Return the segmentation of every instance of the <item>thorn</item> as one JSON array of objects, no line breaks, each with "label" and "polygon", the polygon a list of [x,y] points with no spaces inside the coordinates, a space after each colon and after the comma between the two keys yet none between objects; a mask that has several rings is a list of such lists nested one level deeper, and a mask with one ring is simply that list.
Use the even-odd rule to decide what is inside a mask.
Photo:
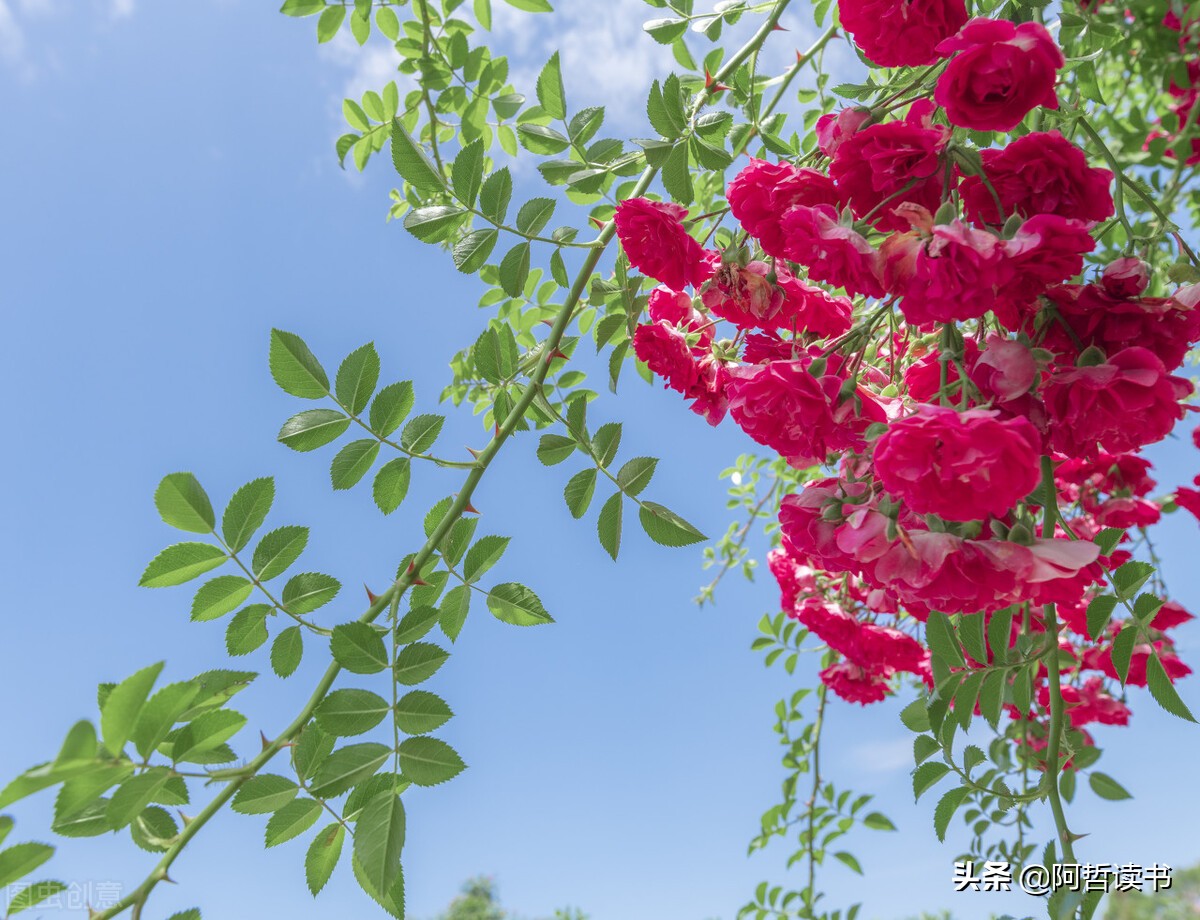
[{"label": "thorn", "polygon": [[428,584],[422,580],[416,572],[414,564],[410,562],[407,569],[407,574],[413,576],[410,584],[413,586],[428,586]]},{"label": "thorn", "polygon": [[260,730],[260,735],[263,751],[270,747],[271,743],[263,731]]},{"label": "thorn", "polygon": [[706,67],[705,74],[705,89],[714,94],[729,90],[731,87],[721,83],[717,83]]},{"label": "thorn", "polygon": [[478,515],[481,513],[469,502],[465,505],[464,511]]},{"label": "thorn", "polygon": [[591,224],[594,224],[597,229],[601,229],[605,226],[607,222],[594,217],[590,217]]},{"label": "thorn", "polygon": [[181,809],[177,811],[182,823],[185,828],[193,821],[193,818],[184,813]]},{"label": "thorn", "polygon": [[494,423],[494,436],[498,437],[500,433],[500,427],[498,423]]},{"label": "thorn", "polygon": [[559,358],[568,359],[568,355],[558,349],[557,349],[549,355],[549,361],[553,362],[552,361]]},{"label": "thorn", "polygon": [[773,31],[790,31],[777,23],[773,26]]},{"label": "thorn", "polygon": [[164,871],[161,878],[161,881],[171,884],[178,884],[175,880],[170,877],[168,873]]},{"label": "thorn", "polygon": [[369,603],[373,604],[377,601],[379,596],[373,593],[369,587],[364,583],[363,587],[369,599]]},{"label": "thorn", "polygon": [[539,322],[548,327],[553,328],[553,322],[549,320],[543,320]]},{"label": "thorn", "polygon": [[798,65],[803,63],[806,59],[804,54],[800,51],[796,49],[796,61]]},{"label": "thorn", "polygon": [[473,457],[474,459],[478,460],[481,454],[482,453],[468,446],[467,445],[466,449]]}]

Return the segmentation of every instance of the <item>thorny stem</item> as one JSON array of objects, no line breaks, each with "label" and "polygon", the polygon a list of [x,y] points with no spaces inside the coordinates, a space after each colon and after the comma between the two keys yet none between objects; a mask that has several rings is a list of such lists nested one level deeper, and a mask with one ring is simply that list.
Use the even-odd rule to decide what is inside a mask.
[{"label": "thorny stem", "polygon": [[[539,361],[526,387],[485,448],[480,453],[453,502],[399,579],[374,600],[358,620],[369,625],[406,592],[452,528],[467,510],[476,489],[493,461],[518,427],[543,386],[556,353],[590,279],[615,232],[615,222],[609,221],[601,230],[576,277],[543,345],[544,360]],[[267,743],[256,757],[188,822],[145,880],[111,907],[93,914],[91,920],[108,920],[132,909],[132,917],[138,918],[155,886],[169,878],[169,869],[194,837],[219,813],[245,783],[298,737],[330,690],[342,670],[336,660],[329,665],[301,711],[275,740]],[[744,46],[735,53],[715,75],[716,83],[726,79],[766,38],[792,0],[779,0],[764,22]],[[644,195],[659,171],[648,165],[629,197]],[[692,119],[711,98],[711,91],[699,95],[693,108]]]},{"label": "thorny stem", "polygon": [[702,589],[698,601],[702,603],[706,599],[712,600],[712,596],[716,587],[722,579],[734,566],[746,541],[754,523],[761,515],[765,506],[771,500],[781,484],[781,480],[777,476],[771,486],[752,508],[744,525],[739,532],[738,538],[727,557],[723,566],[710,583]]},{"label": "thorny stem", "polygon": [[816,857],[815,834],[815,807],[821,784],[820,761],[820,743],[828,689],[823,682],[817,690],[818,704],[814,722],[811,745],[813,780],[810,797],[807,804],[808,826],[808,877],[807,896],[803,916],[814,917],[813,900],[815,889]]}]

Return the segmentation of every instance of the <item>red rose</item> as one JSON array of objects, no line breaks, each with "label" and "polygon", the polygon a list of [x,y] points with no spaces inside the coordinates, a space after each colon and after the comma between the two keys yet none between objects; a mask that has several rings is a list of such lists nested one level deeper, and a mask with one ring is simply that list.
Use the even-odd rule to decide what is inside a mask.
[{"label": "red rose", "polygon": [[1183,415],[1179,400],[1191,392],[1191,384],[1182,378],[1169,376],[1161,360],[1145,347],[1130,347],[1119,352],[1100,365],[1076,367],[1050,376],[1043,390],[1047,411],[1052,422],[1049,437],[1051,447],[1068,456],[1094,457],[1100,450],[1116,453],[1131,451],[1163,439]]},{"label": "red rose", "polygon": [[637,198],[624,201],[617,206],[615,216],[616,230],[622,246],[632,265],[640,271],[671,288],[678,290],[688,285],[700,283],[704,279],[703,251],[698,242],[689,235],[681,222],[688,212],[683,206]]},{"label": "red rose", "polygon": [[866,445],[861,434],[871,422],[884,420],[884,411],[869,395],[860,390],[856,397],[843,398],[840,392],[846,379],[835,373],[827,373],[818,378],[809,372],[813,359],[808,356],[797,361],[773,361],[765,364],[730,368],[728,386],[729,410],[736,423],[754,440],[775,450],[794,466],[801,468],[824,461],[830,450],[860,450]]},{"label": "red rose", "polygon": [[956,219],[953,223],[933,226],[931,238],[920,244],[903,236],[892,237],[885,246],[888,262],[888,273],[904,296],[900,306],[906,320],[915,325],[977,319],[993,308],[997,289],[1007,281],[1008,268],[1000,240],[989,232],[972,228]]},{"label": "red rose", "polygon": [[841,109],[838,113],[827,113],[818,119],[814,128],[819,149],[828,157],[832,158],[841,144],[860,129],[871,117],[870,109],[857,107]]},{"label": "red rose", "polygon": [[795,332],[812,332],[824,336],[836,336],[850,330],[852,305],[848,299],[832,296],[822,289],[805,283],[796,278],[785,265],[777,263],[774,267],[775,281],[767,280],[773,268],[762,261],[753,261],[743,268],[731,265],[720,270],[704,288],[702,295],[703,302],[710,312],[744,329],[757,328],[769,330],[789,329]]},{"label": "red rose", "polygon": [[840,199],[832,181],[827,175],[811,169],[799,169],[787,163],[772,164],[752,157],[750,165],[741,170],[729,184],[726,195],[732,214],[752,236],[759,240],[764,252],[778,258],[784,258],[781,218],[788,208],[797,204],[813,205],[828,204],[836,209],[841,207]]},{"label": "red rose", "polygon": [[917,514],[932,513],[950,521],[969,521],[1003,516],[1035,488],[1039,480],[1040,437],[1032,425],[1023,418],[1000,420],[997,412],[989,410],[968,410],[960,413],[952,408],[921,404],[913,414],[891,424],[875,443],[874,451],[876,476],[885,489]]},{"label": "red rose", "polygon": [[888,682],[893,671],[885,666],[875,669],[866,669],[848,661],[840,661],[822,670],[819,674],[821,681],[843,699],[849,702],[856,702],[863,705],[884,700],[890,691]]},{"label": "red rose", "polygon": [[687,395],[699,384],[698,356],[695,350],[689,346],[685,334],[673,325],[665,321],[637,325],[633,339],[633,347],[636,355],[653,373],[662,377],[666,387]]},{"label": "red rose", "polygon": [[895,207],[904,202],[914,202],[933,212],[940,206],[945,178],[942,154],[950,135],[948,127],[931,125],[928,118],[932,108],[926,103],[914,103],[906,120],[871,125],[856,132],[839,145],[830,163],[830,173],[840,194],[848,200],[855,216],[865,219],[871,213],[871,222],[881,230],[907,230],[908,221],[894,213]]},{"label": "red rose", "polygon": [[[983,169],[996,197],[979,176],[966,176],[959,187],[967,216],[974,221],[999,225],[1014,213],[1030,218],[1037,214],[1054,214],[1067,218],[1095,221],[1102,221],[1114,215],[1114,205],[1109,187],[1114,176],[1109,170],[1088,166],[1085,153],[1056,131],[1027,134],[1001,149],[988,149],[981,152]],[[996,196],[1004,213],[997,209]]]},{"label": "red rose", "polygon": [[1037,105],[1057,110],[1058,102],[1054,87],[1058,69],[1065,64],[1063,55],[1044,26],[1033,22],[1015,24],[1007,20],[976,18],[968,22],[956,35],[941,42],[936,49],[945,56],[958,51],[938,80],[934,95],[935,102],[946,110],[947,117],[954,125],[979,130],[1010,131]]},{"label": "red rose", "polygon": [[1084,222],[1048,214],[1039,214],[1025,221],[1011,240],[1004,241],[1004,252],[1010,275],[998,298],[996,313],[1009,329],[1018,329],[1033,302],[1050,287],[1074,277],[1082,271],[1084,254],[1093,251],[1096,245]]},{"label": "red rose", "polygon": [[938,60],[937,47],[940,42],[956,33],[968,21],[964,0],[843,0],[839,0],[839,14],[843,28],[853,36],[856,43],[870,61],[884,67],[929,65]]},{"label": "red rose", "polygon": [[806,267],[810,278],[843,287],[850,295],[862,293],[872,297],[883,297],[881,256],[860,233],[839,223],[837,212],[827,205],[812,207],[800,205],[790,208],[782,218],[783,256]]}]

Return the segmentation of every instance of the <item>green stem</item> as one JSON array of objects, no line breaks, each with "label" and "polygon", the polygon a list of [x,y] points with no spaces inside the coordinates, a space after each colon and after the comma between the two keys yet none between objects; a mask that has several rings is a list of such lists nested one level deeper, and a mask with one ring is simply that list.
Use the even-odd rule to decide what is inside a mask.
[{"label": "green stem", "polygon": [[[1048,675],[1049,705],[1051,717],[1046,755],[1047,792],[1065,862],[1076,863],[1071,833],[1068,829],[1059,786],[1061,767],[1059,762],[1062,736],[1064,729],[1065,704],[1062,693],[1058,643],[1059,627],[1054,604],[1046,604],[1043,609],[1046,632],[1050,641],[1050,648],[1046,660]],[[1041,461],[1044,510],[1042,537],[1051,540],[1058,519],[1057,502],[1057,488],[1054,481],[1053,462],[1049,456],[1043,456]]]}]

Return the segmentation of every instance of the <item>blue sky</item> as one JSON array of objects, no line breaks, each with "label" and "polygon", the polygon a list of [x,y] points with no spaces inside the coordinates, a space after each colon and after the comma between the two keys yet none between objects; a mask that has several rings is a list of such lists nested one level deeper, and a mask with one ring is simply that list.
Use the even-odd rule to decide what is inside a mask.
[{"label": "blue sky", "polygon": [[[274,441],[279,424],[298,407],[271,383],[265,362],[269,328],[276,325],[304,335],[328,367],[364,341],[375,340],[387,380],[416,379],[420,411],[434,411],[450,357],[482,324],[478,285],[384,219],[392,176],[382,160],[361,177],[338,170],[333,153],[343,90],[386,82],[386,52],[316,47],[312,22],[283,19],[268,2],[178,4],[101,0],[0,0],[0,108],[10,141],[1,146],[5,324],[0,359],[10,382],[0,556],[7,593],[0,619],[0,777],[51,756],[72,721],[94,715],[94,686],[165,657],[169,679],[183,679],[225,660],[222,623],[189,624],[187,591],[136,588],[143,565],[175,536],[157,519],[150,496],[163,473],[192,469],[220,504],[245,480],[275,473],[278,495],[271,522],[313,526],[306,562],[347,585],[323,621],[349,620],[362,609],[361,582],[381,586],[398,557],[416,546],[425,509],[458,486],[455,474],[421,471],[401,512],[383,520],[363,488],[335,495],[328,487],[328,452],[297,456]],[[528,436],[512,443],[476,495],[485,531],[515,537],[497,576],[533,585],[558,621],[556,626],[520,631],[474,611],[448,665],[431,684],[458,713],[442,733],[471,765],[454,783],[410,796],[405,867],[411,916],[431,917],[471,874],[493,874],[508,908],[531,918],[573,902],[600,920],[730,920],[761,879],[786,882],[782,847],[748,859],[744,850],[781,779],[770,709],[804,678],[766,670],[749,648],[759,616],[778,601],[773,584],[727,581],[716,606],[697,609],[690,600],[703,580],[699,549],[663,550],[629,529],[619,565],[602,554],[592,521],[572,521],[560,493],[575,464],[542,470]],[[865,918],[898,918],[943,907],[966,919],[1038,910],[1027,898],[952,893],[950,863],[962,840],[936,844],[929,801],[911,805],[909,739],[893,705],[865,709],[834,703],[824,761],[842,785],[876,794],[898,832],[857,831],[850,844],[869,872],[865,883],[838,865],[823,871],[831,904],[863,900]],[[1200,860],[1200,802],[1186,784],[1200,750],[1200,732],[1163,714],[1139,692],[1133,727],[1097,733],[1108,750],[1100,765],[1136,794],[1132,803],[1102,803],[1084,789],[1071,812],[1087,860],[1187,865]],[[152,917],[197,904],[211,917],[368,915],[345,865],[318,902],[303,888],[303,843],[262,851],[260,817],[222,816],[177,863],[178,885],[155,894]],[[669,395],[627,378],[620,401],[599,402],[593,417],[625,421],[625,453],[666,456],[649,494],[715,535],[727,525],[718,472],[749,444],[729,427],[713,431]],[[589,24],[587,3],[567,3],[560,31],[503,29],[518,74],[535,72],[554,45],[565,49],[568,92],[581,102],[606,99],[636,135],[645,78],[671,63],[638,29],[650,8],[624,0],[604,6],[602,29]],[[123,837],[63,843],[53,873],[77,884],[138,883],[151,861]],[[288,722],[322,662],[312,647],[300,672],[285,682],[270,676],[264,651],[234,664],[267,672],[238,705],[267,734]],[[1169,581],[1183,604],[1200,609],[1194,564],[1196,521],[1178,515],[1160,530]],[[1199,459],[1188,441],[1156,449],[1163,490],[1191,479]],[[51,801],[43,796],[13,809],[20,839],[43,836]],[[443,445],[483,444],[478,419],[451,413]],[[780,61],[805,42],[806,25],[793,15],[777,46]],[[1180,653],[1195,664],[1200,626],[1179,630]],[[1195,681],[1180,691],[1200,711]]]}]

